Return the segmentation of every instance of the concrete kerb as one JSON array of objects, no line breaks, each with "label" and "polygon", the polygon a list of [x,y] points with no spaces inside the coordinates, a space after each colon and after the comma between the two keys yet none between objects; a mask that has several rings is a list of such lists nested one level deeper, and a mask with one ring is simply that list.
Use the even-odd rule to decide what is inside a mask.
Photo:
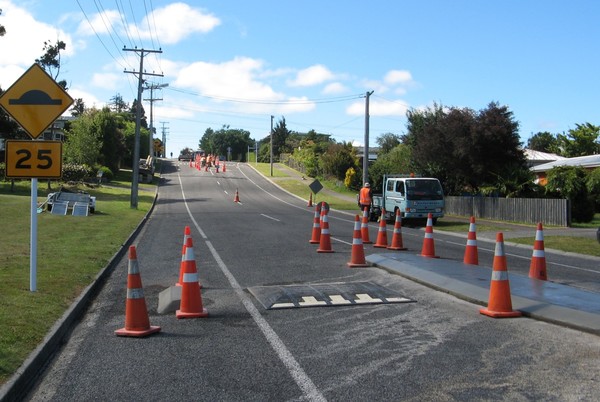
[{"label": "concrete kerb", "polygon": [[101,289],[109,276],[126,253],[129,247],[140,232],[152,213],[158,199],[158,183],[152,204],[149,210],[119,249],[112,257],[107,264],[96,276],[91,284],[87,286],[60,318],[54,324],[48,333],[34,351],[32,351],[23,363],[5,384],[0,388],[0,402],[19,401],[36,381],[41,369],[58,349],[65,339],[70,333],[74,325],[85,313],[91,302]]}]

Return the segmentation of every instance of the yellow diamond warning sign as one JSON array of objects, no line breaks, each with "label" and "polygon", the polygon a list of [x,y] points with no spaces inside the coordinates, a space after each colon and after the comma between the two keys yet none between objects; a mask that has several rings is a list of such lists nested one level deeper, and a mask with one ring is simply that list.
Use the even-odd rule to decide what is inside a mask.
[{"label": "yellow diamond warning sign", "polygon": [[17,121],[34,140],[38,137],[64,112],[71,106],[73,100],[60,85],[58,85],[36,62],[0,97],[0,104],[13,119]]}]

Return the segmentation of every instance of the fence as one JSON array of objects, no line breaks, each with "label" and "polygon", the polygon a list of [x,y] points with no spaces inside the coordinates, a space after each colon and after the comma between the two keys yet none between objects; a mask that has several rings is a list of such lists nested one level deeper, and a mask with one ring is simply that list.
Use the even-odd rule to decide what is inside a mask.
[{"label": "fence", "polygon": [[548,199],[514,198],[474,197],[445,196],[445,212],[450,215],[469,216],[473,216],[476,218],[527,223],[534,223],[542,222],[547,225],[563,226],[567,227],[571,225],[571,207],[568,199]]}]

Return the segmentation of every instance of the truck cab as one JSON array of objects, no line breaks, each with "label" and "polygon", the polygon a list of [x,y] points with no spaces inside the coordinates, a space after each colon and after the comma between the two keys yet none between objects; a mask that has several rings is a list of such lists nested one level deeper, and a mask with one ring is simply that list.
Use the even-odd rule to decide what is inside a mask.
[{"label": "truck cab", "polygon": [[394,220],[396,212],[399,209],[402,220],[409,219],[426,219],[431,212],[434,222],[444,216],[444,197],[442,187],[438,179],[407,176],[391,175],[385,175],[383,179],[383,194],[373,196],[373,214],[380,216],[383,209],[385,209],[385,217],[381,217],[389,221]]}]

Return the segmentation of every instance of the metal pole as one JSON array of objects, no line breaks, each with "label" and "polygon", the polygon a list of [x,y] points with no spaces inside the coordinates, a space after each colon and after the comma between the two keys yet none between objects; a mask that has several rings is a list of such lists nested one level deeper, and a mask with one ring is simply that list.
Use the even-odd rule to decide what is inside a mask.
[{"label": "metal pole", "polygon": [[271,116],[271,121],[270,140],[270,175],[272,178],[273,174],[273,128],[273,120],[274,116],[272,114]]},{"label": "metal pole", "polygon": [[31,207],[30,216],[31,223],[30,234],[30,291],[33,292],[37,290],[37,219],[37,200],[38,178],[31,178],[31,202],[30,209]]},{"label": "metal pole", "polygon": [[369,99],[371,95],[372,95],[374,91],[369,91],[371,92],[366,92],[365,113],[365,125],[364,142],[363,165],[363,174],[362,181],[363,187],[368,180],[368,173],[369,151]]}]

